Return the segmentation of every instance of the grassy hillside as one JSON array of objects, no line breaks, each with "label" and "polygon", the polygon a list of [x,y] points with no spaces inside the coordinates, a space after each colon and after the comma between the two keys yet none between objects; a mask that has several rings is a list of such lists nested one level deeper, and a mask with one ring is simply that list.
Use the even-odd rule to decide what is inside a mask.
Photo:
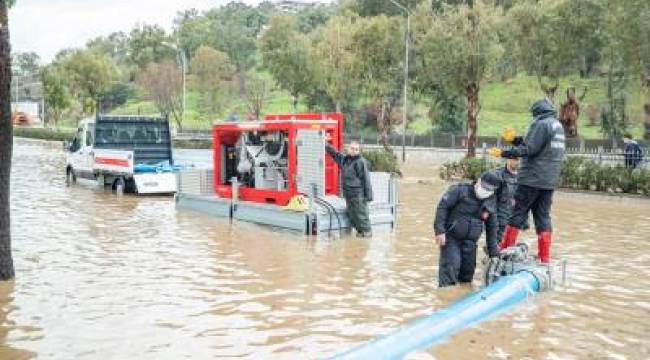
[{"label": "grassy hillside", "polygon": [[[531,118],[528,110],[533,101],[543,97],[535,77],[521,75],[504,82],[494,83],[484,85],[480,95],[481,111],[479,117],[479,135],[498,135],[504,127],[513,126],[520,132],[524,132]],[[602,78],[581,79],[576,77],[561,78],[560,87],[556,96],[556,102],[559,106],[566,98],[565,93],[568,86],[576,86],[578,94],[582,94],[582,89],[586,86],[588,90],[584,99],[580,104],[581,108],[579,123],[579,134],[586,138],[601,138],[600,126],[588,126],[589,122],[587,115],[587,109],[590,104],[599,108],[606,103],[605,84]],[[633,122],[632,130],[638,138],[642,136],[641,113],[644,95],[640,88],[635,88],[628,95],[628,112]]]},{"label": "grassy hillside", "polygon": [[[507,81],[484,84],[480,92],[479,135],[488,136],[498,136],[505,127],[515,127],[519,133],[524,133],[530,120],[529,108],[532,103],[543,96],[534,76],[520,75]],[[599,126],[588,126],[587,107],[592,104],[598,108],[605,103],[605,85],[602,78],[581,79],[575,76],[561,79],[556,101],[559,105],[564,101],[566,88],[571,85],[576,87],[580,95],[585,85],[588,90],[584,99],[581,103],[581,112],[579,122],[579,134],[586,138],[602,138]],[[248,110],[245,103],[238,99],[232,100],[219,114],[207,115],[199,110],[199,94],[189,91],[187,101],[187,120],[185,126],[189,128],[205,128],[218,119],[223,119],[232,111],[238,112],[243,118]],[[632,131],[636,137],[642,137],[641,112],[644,95],[640,88],[635,88],[628,95],[628,111],[633,121]],[[263,113],[282,113],[291,112],[291,98],[285,91],[277,90],[271,93],[269,102]],[[137,99],[132,99],[123,106],[115,110],[115,114],[157,114],[155,107],[151,102]],[[430,120],[426,117],[427,109],[424,103],[416,103],[411,112],[416,118],[409,126],[412,132],[423,133],[430,131]],[[300,103],[298,111],[310,111],[304,103]]]}]

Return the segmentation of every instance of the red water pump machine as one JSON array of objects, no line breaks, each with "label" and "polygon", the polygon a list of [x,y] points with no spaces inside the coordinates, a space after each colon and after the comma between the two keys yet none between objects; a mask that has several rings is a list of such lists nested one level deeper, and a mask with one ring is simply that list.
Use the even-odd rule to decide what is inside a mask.
[{"label": "red water pump machine", "polygon": [[318,196],[339,195],[339,169],[331,157],[325,153],[325,144],[329,142],[332,146],[340,150],[343,144],[343,133],[344,119],[342,113],[301,113],[291,114],[266,115],[263,121],[235,122],[214,123],[213,130],[214,190],[218,197],[233,198],[233,181],[237,182],[238,200],[285,206],[294,195],[302,194],[307,195],[315,191]]}]

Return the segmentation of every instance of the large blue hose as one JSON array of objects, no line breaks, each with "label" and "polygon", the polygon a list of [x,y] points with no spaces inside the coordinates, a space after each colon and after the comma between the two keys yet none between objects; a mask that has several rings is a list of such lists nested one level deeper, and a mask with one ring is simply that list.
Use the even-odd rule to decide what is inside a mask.
[{"label": "large blue hose", "polygon": [[532,272],[526,271],[521,271],[510,276],[506,276],[477,292],[471,294],[448,307],[373,341],[331,358],[336,360],[349,359],[401,359],[410,353],[427,348],[456,332],[488,317],[506,310],[526,298],[532,293],[540,291],[540,282]]}]

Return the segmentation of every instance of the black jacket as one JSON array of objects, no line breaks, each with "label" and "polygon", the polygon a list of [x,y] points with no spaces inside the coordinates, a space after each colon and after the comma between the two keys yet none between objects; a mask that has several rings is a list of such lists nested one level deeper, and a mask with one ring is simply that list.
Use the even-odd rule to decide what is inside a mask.
[{"label": "black jacket", "polygon": [[636,168],[643,159],[643,152],[641,148],[637,142],[634,141],[629,143],[625,144],[624,150],[625,166],[627,168]]},{"label": "black jacket", "polygon": [[443,196],[438,204],[434,221],[434,231],[436,235],[444,233],[450,238],[461,240],[469,239],[475,241],[479,239],[485,225],[487,246],[489,255],[494,256],[498,255],[497,222],[495,197],[493,196],[483,200],[476,198],[473,184],[459,184],[451,187]]},{"label": "black jacket", "polygon": [[495,175],[500,178],[500,183],[498,187],[495,191],[495,198],[496,202],[498,229],[497,236],[498,240],[502,239],[504,230],[509,221],[511,215],[514,207],[514,196],[517,186],[517,174],[511,173],[504,165],[504,167],[494,170]]},{"label": "black jacket", "polygon": [[565,154],[565,138],[563,126],[556,118],[553,106],[548,100],[540,100],[532,106],[531,111],[534,117],[523,143],[503,152],[503,157],[522,157],[521,166],[518,173],[518,183],[535,188],[553,190],[558,183],[562,164]]},{"label": "black jacket", "polygon": [[331,145],[327,143],[326,150],[340,167],[342,172],[342,183],[343,193],[346,198],[353,198],[362,197],[369,202],[373,201],[373,193],[369,171],[369,167],[366,161],[361,155],[353,156],[343,154],[339,152]]}]

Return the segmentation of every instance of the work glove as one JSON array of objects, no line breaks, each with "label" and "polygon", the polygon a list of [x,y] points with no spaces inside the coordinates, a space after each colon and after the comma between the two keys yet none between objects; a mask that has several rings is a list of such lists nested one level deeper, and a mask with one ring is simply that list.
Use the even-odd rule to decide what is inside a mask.
[{"label": "work glove", "polygon": [[513,141],[512,142],[513,145],[515,146],[519,146],[523,144],[524,144],[524,138],[521,136],[515,136]]},{"label": "work glove", "polygon": [[497,158],[502,157],[502,152],[504,151],[500,148],[496,147],[493,147],[489,149],[488,148],[487,153],[490,155]]},{"label": "work glove", "polygon": [[502,138],[504,142],[509,144],[514,142],[513,141],[516,139],[516,131],[512,128],[507,128],[503,130],[502,134]]}]

